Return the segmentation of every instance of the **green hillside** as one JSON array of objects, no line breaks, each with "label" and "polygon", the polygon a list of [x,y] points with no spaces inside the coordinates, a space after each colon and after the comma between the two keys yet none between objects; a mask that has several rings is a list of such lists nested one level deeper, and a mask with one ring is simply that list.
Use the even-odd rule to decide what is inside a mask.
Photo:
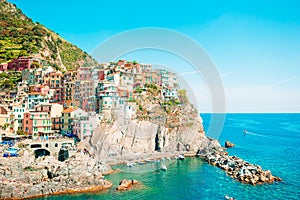
[{"label": "green hillside", "polygon": [[71,70],[79,67],[79,62],[84,66],[96,65],[97,63],[93,58],[74,45],[66,41],[57,34],[38,23],[33,22],[32,20],[23,14],[21,10],[14,5],[9,3],[4,0],[0,0],[0,63],[7,62],[14,58],[22,56],[37,55],[45,62],[63,69]]}]

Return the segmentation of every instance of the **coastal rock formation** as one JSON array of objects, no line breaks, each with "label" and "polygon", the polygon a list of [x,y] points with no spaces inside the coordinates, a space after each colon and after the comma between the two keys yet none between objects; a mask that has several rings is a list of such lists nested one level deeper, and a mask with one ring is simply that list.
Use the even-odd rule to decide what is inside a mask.
[{"label": "coastal rock formation", "polygon": [[215,152],[206,156],[206,161],[210,164],[218,167],[226,171],[229,176],[240,181],[240,182],[253,185],[267,183],[272,183],[275,181],[281,181],[281,178],[273,176],[270,170],[265,171],[259,166],[245,161],[240,158],[233,156],[229,156],[226,152],[220,151],[222,152]]},{"label": "coastal rock formation", "polygon": [[84,141],[85,147],[91,154],[103,159],[113,159],[117,160],[121,158],[144,154],[153,154],[158,152],[167,153],[171,153],[175,155],[181,153],[186,153],[190,155],[203,154],[207,154],[213,148],[220,149],[220,144],[216,141],[205,136],[202,120],[196,110],[190,103],[186,102],[182,104],[178,104],[170,102],[166,103],[161,103],[160,92],[153,89],[148,89],[143,93],[139,95],[133,103],[129,104],[132,109],[132,113],[129,117],[123,110],[117,110],[107,111],[99,127],[88,140]]},{"label": "coastal rock formation", "polygon": [[63,194],[100,191],[111,187],[113,184],[103,178],[102,173],[111,170],[110,167],[82,153],[79,153],[75,156],[70,158],[64,162],[60,162],[55,158],[50,156],[38,158],[38,159],[24,157],[12,158],[0,158],[0,199],[19,199],[44,196],[49,195]]},{"label": "coastal rock formation", "polygon": [[236,145],[228,141],[225,142],[225,147],[227,148],[231,148],[235,146]]},{"label": "coastal rock formation", "polygon": [[121,181],[120,182],[117,188],[115,189],[119,191],[123,190],[127,190],[133,186],[134,185],[138,184],[139,182],[136,180],[127,180],[125,179]]}]

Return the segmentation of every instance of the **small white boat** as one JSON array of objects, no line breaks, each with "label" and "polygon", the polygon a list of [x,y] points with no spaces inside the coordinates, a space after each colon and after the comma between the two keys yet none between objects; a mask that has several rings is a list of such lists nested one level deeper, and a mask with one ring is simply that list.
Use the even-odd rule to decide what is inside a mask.
[{"label": "small white boat", "polygon": [[160,167],[160,170],[165,171],[167,171],[167,169],[166,165],[162,164]]},{"label": "small white boat", "polygon": [[179,160],[184,160],[185,158],[183,154],[180,154],[178,157]]},{"label": "small white boat", "polygon": [[227,195],[226,196],[225,194],[224,199],[229,200],[236,200],[234,198]]},{"label": "small white boat", "polygon": [[155,160],[148,159],[144,160],[147,162],[145,163],[153,163],[154,161]]},{"label": "small white boat", "polygon": [[134,165],[134,163],[132,162],[127,162],[127,167],[133,167]]},{"label": "small white boat", "polygon": [[139,161],[138,164],[141,165],[145,165],[147,163],[144,161]]}]

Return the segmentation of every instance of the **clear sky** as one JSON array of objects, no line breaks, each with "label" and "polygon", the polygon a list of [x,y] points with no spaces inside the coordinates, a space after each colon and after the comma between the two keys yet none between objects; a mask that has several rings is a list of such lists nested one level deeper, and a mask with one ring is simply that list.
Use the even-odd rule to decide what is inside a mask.
[{"label": "clear sky", "polygon": [[[108,1],[88,0],[84,1],[58,0],[45,1],[35,0],[9,0],[9,2],[14,3],[30,18],[43,24],[87,52],[91,52],[97,45],[113,35],[129,29],[148,27],[159,27],[172,29],[184,33],[198,42],[207,52],[216,65],[223,79],[226,96],[227,112],[300,112],[300,1],[275,1],[262,1],[258,0],[246,1],[215,0],[209,1],[159,1],[155,0],[149,1]],[[209,94],[200,78],[195,74],[185,72],[192,72],[193,68],[188,66],[184,61],[161,52],[145,51],[133,53],[123,57],[143,62],[157,63],[173,67],[185,77],[199,98],[200,112],[210,111],[210,98]]]}]

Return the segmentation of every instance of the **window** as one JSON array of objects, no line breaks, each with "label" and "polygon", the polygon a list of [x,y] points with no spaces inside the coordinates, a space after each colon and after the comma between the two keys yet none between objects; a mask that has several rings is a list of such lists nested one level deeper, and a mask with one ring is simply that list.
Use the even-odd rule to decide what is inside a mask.
[{"label": "window", "polygon": [[48,142],[46,145],[46,148],[48,148],[49,144],[48,146]]},{"label": "window", "polygon": [[55,147],[58,147],[58,143],[55,143]]},{"label": "window", "polygon": [[41,148],[42,147],[41,144],[33,144],[29,147],[34,148]]}]

